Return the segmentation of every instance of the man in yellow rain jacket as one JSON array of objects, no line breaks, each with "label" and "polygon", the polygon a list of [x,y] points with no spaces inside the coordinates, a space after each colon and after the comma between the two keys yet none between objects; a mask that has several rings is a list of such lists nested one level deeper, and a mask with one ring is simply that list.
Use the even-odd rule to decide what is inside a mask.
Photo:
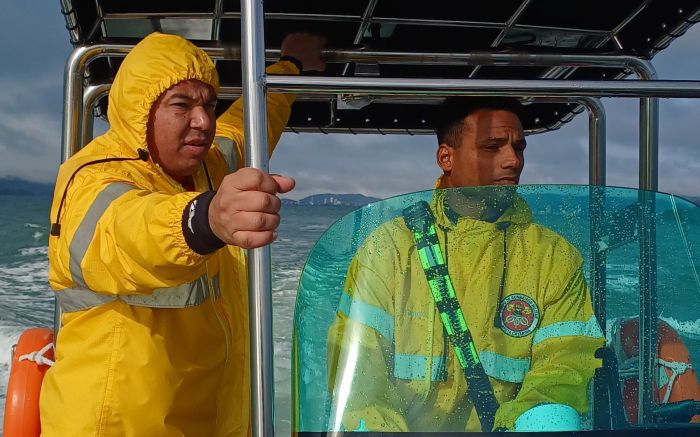
[{"label": "man in yellow rain jacket", "polygon": [[[494,429],[539,430],[562,430],[580,427],[579,416],[587,411],[588,385],[600,361],[594,357],[595,350],[603,345],[603,335],[592,312],[591,301],[582,270],[584,264],[579,252],[559,235],[535,223],[525,202],[511,190],[518,182],[524,164],[525,136],[518,116],[519,102],[508,100],[455,100],[444,106],[445,119],[437,131],[439,145],[436,157],[443,174],[436,187],[445,188],[503,185],[499,188],[437,191],[430,206],[442,255],[480,360],[498,405],[494,419]],[[330,429],[382,431],[478,431],[482,427],[468,391],[466,379],[440,317],[416,248],[416,241],[403,216],[384,224],[369,236],[351,263],[335,321],[329,332],[329,382],[333,395]]]},{"label": "man in yellow rain jacket", "polygon": [[[57,341],[56,362],[43,381],[40,405],[43,436],[245,436],[249,434],[249,368],[247,272],[243,250],[269,244],[275,238],[280,202],[276,194],[291,190],[294,183],[292,179],[243,168],[242,101],[238,100],[217,120],[214,112],[219,83],[214,63],[204,52],[180,37],[155,33],[142,40],[123,61],[110,91],[108,113],[110,128],[60,167],[51,214],[52,228],[49,244],[50,281],[64,315]],[[298,74],[301,69],[322,69],[320,38],[307,34],[291,34],[283,41],[281,61],[267,68],[269,74]],[[271,151],[289,119],[292,95],[268,95],[269,142]]]}]

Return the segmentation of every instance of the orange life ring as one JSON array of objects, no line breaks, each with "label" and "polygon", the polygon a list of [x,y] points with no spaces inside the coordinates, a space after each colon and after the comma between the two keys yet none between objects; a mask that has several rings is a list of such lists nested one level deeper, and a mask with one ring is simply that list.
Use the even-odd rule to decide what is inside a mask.
[{"label": "orange life ring", "polygon": [[[27,355],[41,350],[53,342],[53,331],[46,328],[32,328],[23,332],[13,352],[11,368],[8,386],[4,420],[4,437],[38,437],[41,432],[39,412],[39,395],[44,375],[50,365],[37,363],[34,359],[26,359]],[[49,360],[54,360],[53,348],[49,348],[42,356]]]},{"label": "orange life ring", "polygon": [[[658,320],[657,324],[658,340],[657,356],[658,362],[657,367],[658,375],[664,376],[660,372],[664,372],[668,380],[660,387],[656,386],[656,402],[674,402],[691,399],[700,401],[700,386],[693,368],[688,350],[679,335],[672,327],[662,320]],[[620,328],[620,341],[622,350],[628,359],[638,357],[639,353],[639,318],[633,318],[622,321]],[[637,423],[638,380],[635,376],[623,380],[623,400],[626,414],[630,423]],[[663,364],[664,362],[681,366],[680,372],[675,375],[673,369]],[[700,414],[693,417],[692,422],[700,422]]]}]

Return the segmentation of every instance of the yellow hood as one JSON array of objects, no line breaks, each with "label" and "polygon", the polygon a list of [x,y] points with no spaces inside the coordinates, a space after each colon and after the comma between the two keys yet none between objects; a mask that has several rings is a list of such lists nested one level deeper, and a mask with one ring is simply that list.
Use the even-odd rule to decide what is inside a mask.
[{"label": "yellow hood", "polygon": [[116,76],[109,94],[108,119],[111,127],[107,134],[128,150],[134,152],[139,148],[147,148],[146,135],[150,110],[155,102],[166,90],[185,80],[195,79],[211,85],[218,94],[219,84],[218,74],[213,62],[205,52],[180,36],[152,33],[137,44],[125,58]]}]

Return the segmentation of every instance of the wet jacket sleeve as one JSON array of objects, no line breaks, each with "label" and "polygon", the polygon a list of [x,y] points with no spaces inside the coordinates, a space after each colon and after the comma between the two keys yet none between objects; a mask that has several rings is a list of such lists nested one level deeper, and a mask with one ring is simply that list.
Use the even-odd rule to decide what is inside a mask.
[{"label": "wet jacket sleeve", "polygon": [[93,172],[87,172],[86,176],[76,178],[68,195],[65,207],[66,214],[61,219],[61,235],[55,245],[58,256],[52,256],[52,285],[73,283],[77,286],[109,294],[125,293],[132,294],[151,293],[154,289],[175,286],[192,281],[205,273],[205,261],[207,257],[196,253],[188,246],[183,235],[183,214],[188,203],[200,193],[188,192],[172,195],[142,190],[127,182],[114,180],[108,181]]},{"label": "wet jacket sleeve", "polygon": [[601,366],[600,360],[594,357],[595,351],[604,344],[603,334],[593,314],[590,294],[583,274],[580,256],[576,255],[578,262],[574,264],[574,271],[560,280],[552,280],[550,286],[553,290],[547,290],[541,323],[534,334],[531,355],[531,367],[525,377],[521,389],[515,399],[502,404],[496,414],[495,427],[503,427],[513,429],[515,420],[524,412],[537,405],[554,403],[567,405],[574,408],[580,415],[588,410],[588,386],[596,368]]},{"label": "wet jacket sleeve", "polygon": [[[243,98],[238,98],[231,105],[217,120],[216,144],[229,165],[232,172],[245,165],[244,150],[244,131]],[[267,108],[269,152],[271,155],[282,134],[291,114],[291,106],[295,99],[295,94],[267,93]],[[266,68],[267,74],[277,74],[294,75],[299,74],[299,68],[291,61],[280,61]]]},{"label": "wet jacket sleeve", "polygon": [[[391,284],[387,284],[388,276],[376,271],[374,266],[369,266],[367,254],[373,252],[364,248],[356,256],[349,267],[345,290],[341,298],[336,318],[329,331],[328,352],[329,374],[329,389],[333,396],[330,426],[332,430],[361,431],[408,431],[402,412],[407,411],[408,406],[392,382],[393,378],[390,365],[393,361],[393,304]],[[333,418],[342,418],[342,423],[333,423]],[[387,265],[390,257],[382,257],[382,262]]]}]

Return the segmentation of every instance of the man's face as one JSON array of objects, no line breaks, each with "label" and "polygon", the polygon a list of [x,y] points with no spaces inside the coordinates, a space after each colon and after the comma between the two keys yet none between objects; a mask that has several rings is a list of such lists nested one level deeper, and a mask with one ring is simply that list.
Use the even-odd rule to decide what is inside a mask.
[{"label": "man's face", "polygon": [[195,174],[204,160],[213,141],[216,128],[215,108],[216,104],[216,94],[211,86],[197,80],[186,80],[172,87],[160,96],[151,109],[147,132],[149,150],[155,162],[161,165],[165,172],[179,182]]},{"label": "man's face", "polygon": [[522,126],[518,117],[511,111],[487,109],[481,109],[472,113],[465,119],[460,144],[454,146],[442,144],[438,147],[437,160],[444,173],[443,180],[446,187],[458,187],[492,185],[517,185],[524,165],[524,152],[526,143]]}]

